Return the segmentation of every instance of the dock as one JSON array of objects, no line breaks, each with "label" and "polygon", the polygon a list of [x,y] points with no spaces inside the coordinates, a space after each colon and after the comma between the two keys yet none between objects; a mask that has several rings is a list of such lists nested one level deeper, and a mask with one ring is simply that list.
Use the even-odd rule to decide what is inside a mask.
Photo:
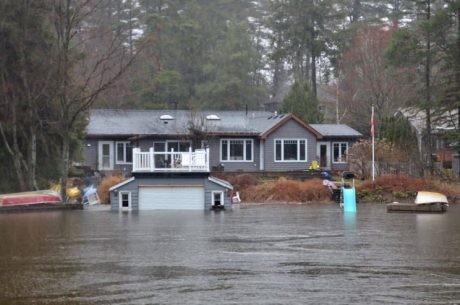
[{"label": "dock", "polygon": [[443,213],[447,211],[447,205],[442,203],[426,204],[401,203],[389,203],[391,204],[387,204],[387,212],[392,212],[415,213]]},{"label": "dock", "polygon": [[79,203],[65,203],[67,204],[59,203],[43,203],[41,204],[20,205],[8,206],[0,206],[0,213],[6,213],[29,212],[48,211],[65,210],[83,210],[83,204]]}]

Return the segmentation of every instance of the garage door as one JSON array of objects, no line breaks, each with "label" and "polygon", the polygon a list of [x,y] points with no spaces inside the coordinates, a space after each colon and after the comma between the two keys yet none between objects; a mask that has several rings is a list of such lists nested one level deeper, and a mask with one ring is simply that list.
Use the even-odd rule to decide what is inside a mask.
[{"label": "garage door", "polygon": [[182,186],[170,187],[147,187],[139,187],[139,210],[163,210],[167,209],[170,210],[175,209],[200,210],[204,210],[204,188],[201,186],[194,186],[186,187]]}]

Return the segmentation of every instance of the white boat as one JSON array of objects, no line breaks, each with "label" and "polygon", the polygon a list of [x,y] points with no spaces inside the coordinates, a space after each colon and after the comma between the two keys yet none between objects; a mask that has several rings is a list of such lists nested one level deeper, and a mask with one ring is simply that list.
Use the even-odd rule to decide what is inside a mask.
[{"label": "white boat", "polygon": [[419,191],[417,194],[416,198],[414,203],[417,205],[426,204],[436,204],[434,203],[448,204],[448,202],[447,197],[443,194],[435,192],[423,191]]}]

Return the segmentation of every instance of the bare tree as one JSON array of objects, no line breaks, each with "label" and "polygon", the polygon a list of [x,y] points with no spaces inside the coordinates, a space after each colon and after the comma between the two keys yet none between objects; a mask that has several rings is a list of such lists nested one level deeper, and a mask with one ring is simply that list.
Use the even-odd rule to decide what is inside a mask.
[{"label": "bare tree", "polygon": [[[102,1],[88,0],[54,0],[51,18],[53,22],[56,36],[55,53],[55,64],[57,68],[58,80],[56,94],[56,113],[53,124],[54,129],[61,139],[61,156],[62,160],[61,169],[61,194],[64,199],[71,157],[70,152],[70,139],[79,120],[83,119],[86,112],[94,103],[99,95],[116,83],[116,82],[131,65],[142,48],[140,47],[131,54],[116,31],[99,32],[92,24],[87,22],[90,16],[102,8]],[[90,49],[84,49],[89,46],[94,46]]]}]

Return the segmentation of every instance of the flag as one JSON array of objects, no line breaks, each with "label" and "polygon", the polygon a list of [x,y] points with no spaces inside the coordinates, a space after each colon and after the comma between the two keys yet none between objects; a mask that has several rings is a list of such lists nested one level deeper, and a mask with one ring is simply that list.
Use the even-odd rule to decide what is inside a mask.
[{"label": "flag", "polygon": [[371,122],[370,120],[371,125],[371,129],[370,130],[372,138],[374,135],[374,108],[372,105]]}]

